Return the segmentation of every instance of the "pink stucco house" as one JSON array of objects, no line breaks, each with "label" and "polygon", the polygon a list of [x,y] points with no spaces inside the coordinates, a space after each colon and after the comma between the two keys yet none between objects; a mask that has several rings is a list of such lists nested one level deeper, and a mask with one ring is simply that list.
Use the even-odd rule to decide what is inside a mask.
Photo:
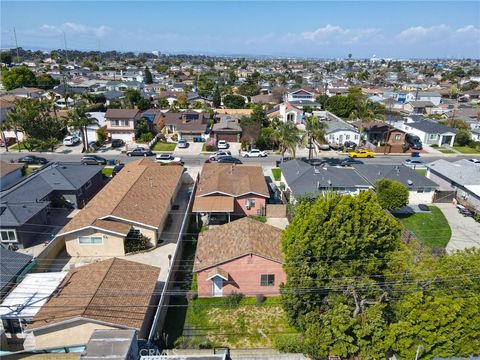
[{"label": "pink stucco house", "polygon": [[138,109],[108,109],[105,115],[106,130],[109,135],[110,140],[117,139],[121,139],[128,143],[135,141],[135,131],[137,122],[140,117],[140,113]]},{"label": "pink stucco house", "polygon": [[284,257],[281,248],[281,230],[253,219],[246,217],[235,221],[212,228],[200,234],[198,240],[193,271],[197,274],[198,297],[208,297],[228,295],[233,292],[241,293],[247,296],[254,296],[260,294],[267,296],[279,295],[279,285],[287,280],[282,267]]},{"label": "pink stucco house", "polygon": [[250,215],[265,215],[265,210],[267,201],[270,195],[261,165],[237,165],[222,163],[208,163],[203,166],[196,192],[192,211],[197,214],[197,220],[201,217],[209,224],[213,216],[215,219],[222,218],[224,223],[233,219]]}]

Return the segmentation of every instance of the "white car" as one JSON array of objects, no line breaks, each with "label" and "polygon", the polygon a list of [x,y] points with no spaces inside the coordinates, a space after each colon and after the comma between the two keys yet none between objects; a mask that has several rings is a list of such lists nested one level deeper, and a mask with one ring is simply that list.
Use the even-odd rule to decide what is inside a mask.
[{"label": "white car", "polygon": [[411,168],[418,169],[426,169],[426,166],[424,161],[417,159],[413,159],[409,158],[404,161],[403,164],[404,165]]},{"label": "white car", "polygon": [[228,149],[229,145],[228,145],[227,141],[223,140],[219,140],[217,143],[217,148],[220,149]]},{"label": "white car", "polygon": [[63,145],[68,146],[73,146],[79,143],[80,142],[80,138],[74,135],[72,136],[68,136],[63,139]]},{"label": "white car", "polygon": [[177,163],[182,163],[182,159],[180,157],[176,157],[170,154],[165,154],[157,154],[155,159],[156,161],[164,164]]},{"label": "white car", "polygon": [[213,154],[209,156],[209,160],[211,161],[215,161],[218,160],[219,157],[224,156],[231,156],[231,152],[228,150],[223,150],[221,151],[217,151],[213,153]]},{"label": "white car", "polygon": [[480,159],[479,159],[471,158],[473,159],[469,159],[467,160],[476,164],[480,164]]},{"label": "white car", "polygon": [[250,149],[252,150],[243,153],[243,157],[247,157],[245,158],[252,157],[267,157],[267,155],[265,151],[262,151],[258,149]]}]

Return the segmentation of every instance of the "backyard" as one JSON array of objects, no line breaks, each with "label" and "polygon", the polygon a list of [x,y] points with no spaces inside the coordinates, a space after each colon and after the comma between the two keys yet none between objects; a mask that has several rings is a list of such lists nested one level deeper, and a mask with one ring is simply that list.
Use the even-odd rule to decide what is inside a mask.
[{"label": "backyard", "polygon": [[161,142],[159,141],[153,146],[152,151],[164,152],[165,151],[174,151],[176,147],[177,144],[175,143],[171,143]]},{"label": "backyard", "polygon": [[442,211],[437,206],[429,206],[430,212],[407,214],[397,214],[395,215],[407,229],[414,233],[418,240],[425,245],[432,247],[445,247],[449,241],[451,236],[451,229]]}]

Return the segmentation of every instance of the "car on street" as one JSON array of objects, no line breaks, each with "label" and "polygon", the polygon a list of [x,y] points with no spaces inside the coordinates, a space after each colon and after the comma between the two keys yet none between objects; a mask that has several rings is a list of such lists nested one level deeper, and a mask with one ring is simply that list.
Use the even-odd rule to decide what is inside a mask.
[{"label": "car on street", "polygon": [[126,155],[131,157],[134,156],[142,156],[146,157],[156,155],[149,149],[147,149],[142,147],[138,147],[126,153]]},{"label": "car on street", "polygon": [[46,158],[34,156],[35,155],[28,155],[18,159],[17,162],[21,163],[32,164],[47,164],[48,162],[48,160]]},{"label": "car on street", "polygon": [[217,143],[217,149],[228,149],[229,147],[229,143],[228,145],[227,141],[223,140],[219,140]]},{"label": "car on street", "polygon": [[111,143],[111,147],[114,148],[116,148],[124,146],[125,144],[124,140],[120,139],[113,139]]},{"label": "car on street", "polygon": [[265,151],[262,151],[258,149],[252,149],[249,151],[247,151],[243,153],[243,157],[247,158],[252,157],[267,157],[267,155]]},{"label": "car on street", "polygon": [[344,159],[338,164],[341,166],[350,166],[354,165],[365,164],[360,160],[359,160],[352,158],[348,157]]},{"label": "car on street", "polygon": [[213,153],[213,154],[209,156],[209,160],[212,161],[216,161],[219,157],[224,156],[231,156],[231,152],[228,150],[223,150],[221,151],[217,151]]},{"label": "car on street", "polygon": [[409,159],[404,160],[402,164],[405,166],[416,169],[426,169],[426,165],[425,162],[419,159],[411,158],[407,158]]},{"label": "car on street", "polygon": [[189,144],[188,143],[186,140],[182,139],[180,139],[179,141],[178,139],[177,146],[179,148],[187,148]]},{"label": "car on street", "polygon": [[234,157],[230,156],[222,156],[217,159],[218,163],[227,163],[238,164],[242,164],[242,161]]},{"label": "car on street", "polygon": [[182,163],[182,159],[180,157],[176,157],[170,154],[165,153],[161,153],[156,155],[156,161],[163,164],[170,164],[175,163],[180,164]]},{"label": "car on street", "polygon": [[333,150],[338,150],[340,149],[340,145],[338,143],[334,142],[330,142],[329,145],[329,147]]},{"label": "car on street", "polygon": [[68,146],[74,146],[80,143],[80,138],[74,135],[70,136],[68,136],[63,139],[63,145]]},{"label": "car on street", "polygon": [[416,135],[409,133],[408,132],[405,136],[405,141],[404,148],[408,149],[409,148],[416,150],[422,150],[423,146],[421,141],[419,137]]},{"label": "car on street", "polygon": [[476,159],[472,158],[473,159],[468,159],[468,161],[478,164],[480,164],[480,159]]},{"label": "car on street", "polygon": [[374,152],[366,150],[367,149],[360,149],[358,150],[349,152],[348,155],[351,158],[373,158],[375,154],[374,153]]},{"label": "car on street", "polygon": [[84,165],[106,165],[107,161],[105,158],[95,155],[86,155],[82,157],[81,162]]},{"label": "car on street", "polygon": [[326,151],[330,150],[330,145],[328,144],[319,144],[318,147],[319,150]]}]

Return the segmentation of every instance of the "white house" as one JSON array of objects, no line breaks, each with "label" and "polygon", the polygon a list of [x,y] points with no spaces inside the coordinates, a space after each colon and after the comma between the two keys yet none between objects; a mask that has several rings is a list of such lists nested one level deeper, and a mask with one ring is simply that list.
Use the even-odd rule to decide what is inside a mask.
[{"label": "white house", "polygon": [[435,144],[439,146],[445,145],[453,146],[455,141],[456,131],[455,129],[446,127],[433,120],[422,118],[421,120],[415,121],[409,117],[404,121],[395,123],[394,126],[399,129],[418,136],[423,144],[431,145]]},{"label": "white house", "polygon": [[313,113],[316,115],[326,124],[327,128],[325,136],[325,140],[329,143],[335,143],[339,145],[343,145],[347,141],[354,142],[358,146],[360,143],[360,134],[358,130],[353,126],[344,121],[338,117],[326,111],[322,111]]},{"label": "white house", "polygon": [[285,122],[289,121],[298,124],[303,122],[303,111],[295,106],[288,102],[284,102],[269,110],[266,114],[268,118],[272,118],[276,117],[280,119],[281,121]]},{"label": "white house", "polygon": [[297,89],[292,91],[286,92],[284,96],[284,100],[288,102],[295,101],[305,100],[310,101],[315,101],[316,95],[315,93],[308,91],[304,89]]}]

